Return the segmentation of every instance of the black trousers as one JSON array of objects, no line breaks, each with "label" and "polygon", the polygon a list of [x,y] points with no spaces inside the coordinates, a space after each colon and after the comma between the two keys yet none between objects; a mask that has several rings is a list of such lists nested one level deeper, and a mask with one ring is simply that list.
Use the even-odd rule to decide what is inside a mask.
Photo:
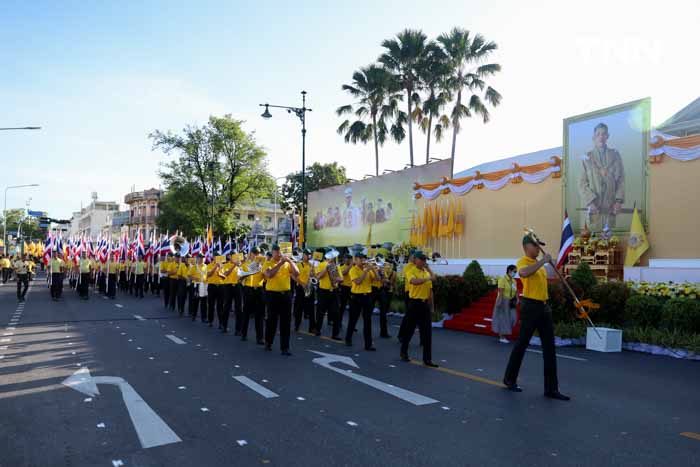
[{"label": "black trousers", "polygon": [[219,313],[219,319],[221,327],[226,331],[228,330],[228,323],[230,315],[232,310],[233,298],[233,284],[224,284],[219,286],[220,288],[220,300],[223,304]]},{"label": "black trousers", "polygon": [[197,291],[198,285],[193,283],[190,287],[190,293],[189,312],[191,317],[194,322],[197,316],[198,310],[200,310],[200,316],[202,322],[207,322],[207,312],[208,296],[201,297],[200,298]]},{"label": "black trousers", "polygon": [[170,292],[170,279],[167,277],[162,277],[161,280],[161,285],[163,292],[164,301],[164,305],[166,308],[169,306]]},{"label": "black trousers", "polygon": [[295,331],[300,328],[303,318],[307,318],[309,321],[309,332],[313,332],[316,330],[314,308],[314,296],[313,291],[309,297],[305,297],[304,288],[297,284],[295,287],[294,304],[294,321]]},{"label": "black trousers", "polygon": [[151,280],[150,285],[150,289],[152,294],[160,295],[160,287],[159,278],[158,274],[152,274],[150,278]]},{"label": "black trousers", "polygon": [[187,286],[186,279],[177,279],[176,283],[177,309],[180,315],[183,315],[185,311],[185,306],[187,295]]},{"label": "black trousers", "polygon": [[55,299],[59,299],[62,294],[62,289],[63,273],[51,273],[51,297]]},{"label": "black trousers", "polygon": [[6,281],[8,281],[11,274],[12,269],[10,268],[2,268],[2,280],[3,284],[8,282]]},{"label": "black trousers", "polygon": [[97,283],[98,287],[98,291],[103,294],[107,293],[106,292],[106,275],[104,272],[100,271],[98,274]]},{"label": "black trousers", "polygon": [[219,320],[219,325],[221,325],[220,318],[220,311],[218,310],[219,306],[223,310],[222,300],[220,296],[221,290],[221,286],[214,284],[209,284],[207,289],[208,297],[208,322],[213,324],[214,320],[214,314],[217,313]]},{"label": "black trousers", "polygon": [[521,325],[519,335],[510,356],[504,379],[509,384],[516,384],[524,355],[534,331],[538,330],[541,341],[544,364],[544,387],[546,393],[558,391],[558,384],[552,315],[550,310],[546,303],[536,300],[523,298],[521,308]]},{"label": "black trousers", "polygon": [[179,279],[174,278],[170,278],[169,305],[170,309],[174,311],[176,309],[179,283]]},{"label": "black trousers", "polygon": [[125,291],[127,287],[127,276],[125,271],[121,271],[119,275],[119,287],[120,291]]},{"label": "black trousers", "polygon": [[347,307],[350,301],[351,287],[347,286],[341,285],[339,289],[339,308],[338,319],[342,328],[342,321]]},{"label": "black trousers", "polygon": [[18,300],[24,299],[25,296],[28,289],[29,283],[29,278],[28,274],[17,274],[17,296]]},{"label": "black trousers", "polygon": [[90,273],[80,273],[79,293],[79,296],[86,299],[88,298],[89,289]]},{"label": "black trousers", "polygon": [[423,362],[430,362],[432,359],[432,324],[430,307],[427,301],[412,299],[408,299],[408,309],[406,315],[406,338],[401,341],[401,354],[407,354],[410,341],[414,333],[416,327],[418,327],[423,348]]},{"label": "black trousers", "polygon": [[235,321],[235,328],[236,334],[240,334],[241,330],[243,317],[241,301],[241,286],[238,284],[224,284],[224,297],[223,314],[222,316],[225,320],[224,328],[228,329],[228,320],[232,312],[234,313]]},{"label": "black trousers", "polygon": [[136,274],[135,277],[135,295],[140,298],[144,298],[144,283],[145,275],[143,274]]},{"label": "black trousers", "polygon": [[372,335],[372,312],[373,306],[370,294],[351,294],[350,305],[350,318],[347,326],[346,337],[345,336],[346,343],[352,343],[352,336],[359,317],[362,315],[363,321],[363,331],[364,345],[365,349],[371,348],[373,344]]},{"label": "black trousers", "polygon": [[107,296],[110,298],[115,298],[116,293],[117,279],[117,274],[115,273],[110,273],[107,278]]},{"label": "black trousers", "polygon": [[383,337],[389,337],[388,328],[388,321],[387,314],[388,314],[392,296],[391,290],[387,287],[383,287],[378,290],[378,297],[380,312],[380,335]]},{"label": "black trousers", "polygon": [[281,292],[267,291],[267,305],[268,316],[266,326],[266,345],[272,346],[277,330],[279,320],[280,338],[280,347],[281,351],[288,351],[290,346],[291,316],[291,298],[289,292]]},{"label": "black trousers", "polygon": [[243,287],[244,303],[243,318],[241,328],[241,335],[247,338],[250,317],[254,316],[256,336],[257,342],[262,342],[264,339],[264,325],[265,305],[263,299],[261,287]]},{"label": "black trousers", "polygon": [[324,318],[327,314],[328,318],[328,322],[334,324],[333,331],[333,336],[337,335],[335,327],[335,322],[337,321],[338,307],[338,298],[334,290],[319,289],[317,292],[318,300],[316,316],[315,322],[317,335],[322,332]]}]

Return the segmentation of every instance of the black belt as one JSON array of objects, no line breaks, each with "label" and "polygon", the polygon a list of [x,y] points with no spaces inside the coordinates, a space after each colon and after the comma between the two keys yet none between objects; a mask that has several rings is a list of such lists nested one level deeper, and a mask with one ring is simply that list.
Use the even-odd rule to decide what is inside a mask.
[{"label": "black belt", "polygon": [[523,302],[530,302],[534,304],[544,304],[547,302],[540,300],[534,299],[526,297],[522,297]]},{"label": "black belt", "polygon": [[409,301],[413,301],[423,303],[428,303],[429,299],[423,299],[409,298]]},{"label": "black belt", "polygon": [[275,294],[285,294],[285,295],[290,293],[290,291],[272,291],[268,290],[265,292]]}]

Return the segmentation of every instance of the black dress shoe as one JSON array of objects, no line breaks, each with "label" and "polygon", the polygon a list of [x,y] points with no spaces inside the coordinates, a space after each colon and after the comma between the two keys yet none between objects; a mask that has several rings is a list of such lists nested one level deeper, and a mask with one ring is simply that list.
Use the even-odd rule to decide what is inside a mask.
[{"label": "black dress shoe", "polygon": [[281,353],[282,356],[292,356],[291,352],[290,352],[287,350],[283,351]]},{"label": "black dress shoe", "polygon": [[343,339],[341,337],[337,336],[332,336],[331,339],[337,341],[342,341]]},{"label": "black dress shoe", "polygon": [[375,351],[378,350],[374,347],[367,347],[366,346],[365,351]]},{"label": "black dress shoe", "polygon": [[439,366],[431,361],[424,361],[424,365],[428,367],[434,368],[438,368]]},{"label": "black dress shoe", "polygon": [[380,334],[380,338],[391,338],[391,335],[387,334]]},{"label": "black dress shoe", "polygon": [[503,380],[503,383],[508,390],[514,392],[522,392],[522,388],[515,383],[510,383],[505,380]]},{"label": "black dress shoe", "polygon": [[546,397],[552,399],[564,401],[570,401],[571,397],[564,395],[558,391],[554,391],[556,392],[548,392],[543,395]]},{"label": "black dress shoe", "polygon": [[401,361],[406,362],[410,362],[410,358],[409,358],[408,354],[401,354],[400,357]]}]

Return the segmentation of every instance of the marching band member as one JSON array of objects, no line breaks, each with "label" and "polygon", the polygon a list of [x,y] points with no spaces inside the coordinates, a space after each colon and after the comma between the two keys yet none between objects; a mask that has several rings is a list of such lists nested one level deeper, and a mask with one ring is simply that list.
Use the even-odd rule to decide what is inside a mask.
[{"label": "marching band member", "polygon": [[176,255],[171,258],[171,262],[167,272],[168,273],[170,290],[169,307],[174,312],[177,304],[178,286],[178,270],[181,259],[180,255]]},{"label": "marching band member", "polygon": [[190,266],[188,270],[188,276],[191,282],[190,291],[189,311],[192,321],[196,320],[197,313],[199,308],[201,321],[203,323],[207,323],[207,301],[206,288],[199,284],[207,284],[207,276],[206,271],[207,267],[204,263],[204,257],[198,256],[195,263]]},{"label": "marching band member", "polygon": [[283,356],[292,356],[289,351],[291,319],[291,299],[290,294],[291,284],[290,279],[298,277],[299,269],[290,258],[281,255],[279,245],[275,244],[272,248],[272,258],[263,265],[263,271],[266,281],[266,289],[268,304],[268,316],[266,334],[266,350],[271,351],[277,329],[278,320],[280,329],[280,348]]},{"label": "marching band member", "polygon": [[135,296],[139,298],[144,298],[144,289],[146,268],[146,264],[141,255],[139,254],[134,264],[135,290]]},{"label": "marching band member", "polygon": [[207,265],[207,276],[208,316],[209,327],[213,327],[214,315],[216,312],[220,329],[222,329],[221,320],[221,315],[223,311],[223,302],[221,278],[219,274],[221,265],[216,260]]},{"label": "marching band member", "polygon": [[432,343],[431,339],[432,325],[430,306],[432,299],[432,284],[435,280],[435,275],[426,266],[427,257],[421,252],[416,252],[414,256],[415,266],[408,271],[405,277],[409,289],[408,308],[406,314],[406,334],[401,343],[401,351],[400,356],[402,361],[410,361],[408,354],[408,347],[416,327],[418,326],[423,344],[423,364],[430,367],[438,367],[432,361]]},{"label": "marching band member", "polygon": [[263,300],[262,291],[264,283],[264,277],[260,265],[263,260],[259,255],[260,251],[257,247],[253,247],[241,267],[243,271],[250,273],[253,263],[259,264],[256,268],[260,271],[248,276],[243,279],[244,310],[241,328],[241,340],[247,340],[248,326],[250,317],[254,316],[256,336],[256,341],[258,345],[264,345],[264,325],[265,305]]},{"label": "marching band member", "polygon": [[240,337],[240,330],[242,323],[242,316],[240,291],[238,281],[239,265],[235,254],[230,254],[228,260],[228,262],[222,266],[222,273],[223,295],[224,301],[222,317],[223,333],[228,333],[228,322],[231,311],[235,312],[235,335]]},{"label": "marching band member", "polygon": [[[181,256],[177,255],[176,260],[176,268],[174,268],[174,274],[170,277],[175,277],[176,283],[174,290],[176,291],[177,305],[177,309],[180,316],[184,316],[187,287],[187,282],[188,266]],[[175,297],[171,296],[171,300]]]},{"label": "marching band member", "polygon": [[296,264],[299,273],[296,279],[294,299],[294,322],[295,332],[299,331],[303,316],[309,319],[309,333],[316,333],[314,310],[314,301],[313,292],[307,297],[306,295],[307,287],[311,287],[309,281],[313,274],[313,267],[309,260],[312,254],[310,249],[304,249],[302,253],[302,261]]},{"label": "marching band member", "polygon": [[339,333],[342,328],[343,317],[350,300],[352,282],[350,278],[349,272],[353,264],[353,259],[352,254],[348,253],[343,256],[343,264],[339,267],[343,280],[339,288],[339,301],[340,303],[339,312],[337,316]]},{"label": "marching band member", "polygon": [[126,262],[122,259],[120,259],[119,264],[120,268],[119,281],[119,289],[121,292],[125,292],[127,287],[127,273]]},{"label": "marching band member", "polygon": [[[327,259],[324,256],[324,260],[315,269],[315,273],[318,280],[318,301],[317,312],[315,321],[316,327],[316,335],[320,336],[322,332],[324,317],[328,313],[328,321],[333,324],[332,333],[333,340],[342,340],[338,335],[340,331],[338,324],[338,298],[335,291],[342,281],[342,275],[335,262],[335,258]],[[336,268],[338,276],[332,279],[328,272],[329,264]]]},{"label": "marching band member", "polygon": [[359,317],[362,315],[363,321],[363,326],[364,348],[368,351],[376,351],[372,339],[372,305],[370,296],[372,291],[371,287],[371,283],[376,275],[375,268],[365,263],[367,256],[361,252],[355,255],[356,264],[351,268],[349,273],[352,281],[350,318],[347,327],[345,342],[347,346],[352,346],[352,336]]},{"label": "marching band member", "polygon": [[86,257],[86,253],[84,251],[81,255],[78,266],[79,270],[79,287],[78,291],[79,295],[82,300],[88,300],[89,287],[90,275],[92,268],[92,264],[91,260]]},{"label": "marching band member", "polygon": [[164,307],[167,308],[169,307],[170,293],[170,280],[169,273],[171,262],[171,255],[167,254],[165,259],[160,263],[160,279],[163,292],[164,302]]},{"label": "marching band member", "polygon": [[382,277],[382,285],[379,292],[380,294],[380,338],[389,338],[391,337],[388,331],[388,321],[387,316],[391,303],[393,292],[396,282],[396,275],[394,263],[388,260],[384,265]]},{"label": "marching band member", "polygon": [[50,289],[51,293],[51,297],[53,301],[58,301],[61,297],[62,293],[63,271],[65,267],[65,264],[61,258],[63,254],[59,251],[56,251],[53,255],[50,261],[51,287]]},{"label": "marching band member", "polygon": [[150,279],[150,289],[152,295],[160,296],[160,273],[159,275],[160,263],[159,259],[157,255],[149,265]]},{"label": "marching band member", "polygon": [[118,276],[120,268],[120,263],[117,261],[111,261],[108,268],[107,287],[107,296],[111,299],[115,299],[116,291]]},{"label": "marching band member", "polygon": [[411,271],[415,266],[415,255],[414,257],[415,249],[410,249],[406,264],[403,269],[404,279],[404,290],[405,298],[404,300],[405,312],[401,322],[398,334],[398,338],[399,342],[403,342],[407,334],[406,328],[408,323],[407,322],[407,314],[409,306],[409,282],[405,278]]}]

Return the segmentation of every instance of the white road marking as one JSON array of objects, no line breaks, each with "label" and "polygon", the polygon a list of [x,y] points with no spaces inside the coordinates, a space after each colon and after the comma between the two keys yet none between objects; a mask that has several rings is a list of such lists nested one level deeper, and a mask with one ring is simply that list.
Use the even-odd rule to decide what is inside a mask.
[{"label": "white road marking", "polygon": [[164,370],[163,373],[165,374],[169,374],[169,371],[168,370]]},{"label": "white road marking", "polygon": [[234,365],[235,368],[240,368],[240,365]]},{"label": "white road marking", "polygon": [[12,336],[15,334],[11,332],[8,333],[3,333],[3,336]]},{"label": "white road marking", "polygon": [[123,467],[124,465],[123,461],[121,460],[112,460],[113,467]]},{"label": "white road marking", "polygon": [[220,354],[216,353],[213,353],[212,356],[217,356]]},{"label": "white road marking", "polygon": [[64,380],[62,384],[72,388],[88,396],[94,397],[100,394],[97,385],[102,384],[116,385],[120,390],[123,399],[140,442],[143,448],[148,448],[182,441],[175,433],[148,405],[134,389],[130,384],[120,377],[105,376],[91,377],[88,368],[83,368]]},{"label": "white road marking", "polygon": [[244,446],[248,444],[246,440],[238,440],[236,441],[239,446]]},{"label": "white road marking", "polygon": [[446,406],[442,406],[441,408],[442,410],[449,411],[450,409],[450,408]]},{"label": "white road marking", "polygon": [[0,346],[0,350],[7,350],[8,346]]},{"label": "white road marking", "polygon": [[[581,361],[585,362],[588,361],[587,359],[576,357],[560,354],[557,353],[556,356],[560,358],[564,358],[573,360],[577,361]],[[537,353],[542,354],[542,351],[533,349],[525,349],[529,352]]]},{"label": "white road marking", "polygon": [[203,412],[209,412],[209,409],[205,407],[202,407],[200,410]]},{"label": "white road marking", "polygon": [[351,421],[347,421],[346,424],[353,427],[357,427],[359,425],[355,422]]},{"label": "white road marking", "polygon": [[139,315],[133,315],[135,319],[142,321],[146,320],[146,319]]},{"label": "white road marking", "polygon": [[304,401],[307,400],[303,397],[300,396],[296,398],[296,399],[300,401]]},{"label": "white road marking", "polygon": [[245,386],[254,391],[266,399],[279,397],[277,396],[279,395],[262,386],[253,380],[245,376],[233,376],[233,378]]},{"label": "white road marking", "polygon": [[173,342],[177,344],[184,344],[187,343],[183,340],[179,338],[174,335],[166,335],[165,337],[169,339]]},{"label": "white road marking", "polygon": [[85,398],[84,401],[84,403],[92,402],[93,398],[89,397],[90,398]]},{"label": "white road marking", "polygon": [[0,343],[3,343],[7,342],[7,343],[11,342],[12,339],[8,338],[3,338],[5,339],[0,339]]},{"label": "white road marking", "polygon": [[123,305],[119,304],[115,304],[115,306],[119,308],[123,308]]},{"label": "white road marking", "polygon": [[142,350],[142,348],[141,347],[137,347],[137,350]]},{"label": "white road marking", "polygon": [[155,357],[151,356],[147,358],[149,358],[149,360],[154,360],[154,358]]},{"label": "white road marking", "polygon": [[330,354],[317,351],[309,351],[322,356],[311,361],[316,364],[347,377],[415,405],[425,405],[437,403],[437,400],[376,380],[351,371],[337,368],[331,365],[336,362],[342,363],[355,368],[359,368],[352,358],[346,356]]},{"label": "white road marking", "polygon": [[124,332],[122,332],[121,335],[126,335],[126,333]]},{"label": "white road marking", "polygon": [[7,327],[6,330],[16,330],[16,328],[14,327]]},{"label": "white road marking", "polygon": [[97,423],[97,428],[105,428],[105,424],[103,423],[99,423],[98,425]]},{"label": "white road marking", "polygon": [[179,386],[178,389],[181,390],[185,390],[186,388],[186,386]]}]

